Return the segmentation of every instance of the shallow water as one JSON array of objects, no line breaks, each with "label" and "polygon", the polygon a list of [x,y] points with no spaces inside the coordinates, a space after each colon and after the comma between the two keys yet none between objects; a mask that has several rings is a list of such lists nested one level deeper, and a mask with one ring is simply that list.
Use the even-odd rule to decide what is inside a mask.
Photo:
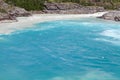
[{"label": "shallow water", "polygon": [[35,23],[33,28],[29,28],[21,31],[17,31],[8,35],[0,35],[0,80],[120,80],[120,27],[120,23],[113,22],[111,21],[107,21],[96,19],[89,19],[83,18],[85,19],[73,20],[65,20],[46,22],[36,24]]}]

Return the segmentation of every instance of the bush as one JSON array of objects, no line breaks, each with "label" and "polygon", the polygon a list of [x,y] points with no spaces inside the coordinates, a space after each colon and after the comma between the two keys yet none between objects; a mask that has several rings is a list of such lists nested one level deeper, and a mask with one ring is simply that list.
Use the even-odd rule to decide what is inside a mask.
[{"label": "bush", "polygon": [[12,5],[17,6],[24,8],[29,11],[32,10],[42,10],[43,9],[43,5],[45,0],[6,0],[4,1]]}]

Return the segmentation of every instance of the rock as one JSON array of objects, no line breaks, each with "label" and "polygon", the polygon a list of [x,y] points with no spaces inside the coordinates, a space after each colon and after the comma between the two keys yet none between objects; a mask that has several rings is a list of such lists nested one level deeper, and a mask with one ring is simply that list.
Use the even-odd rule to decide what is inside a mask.
[{"label": "rock", "polygon": [[60,10],[43,10],[44,13],[49,14],[60,14]]},{"label": "rock", "polygon": [[86,6],[87,10],[89,10],[97,12],[101,12],[105,11],[104,7],[92,6],[87,6],[87,8]]},{"label": "rock", "polygon": [[107,13],[100,17],[101,18],[107,20],[109,20],[120,21],[120,11],[111,11]]},{"label": "rock", "polygon": [[0,21],[5,20],[16,20],[16,18],[9,15],[10,14],[0,13]]},{"label": "rock", "polygon": [[44,14],[44,12],[42,11],[30,11],[31,14]]},{"label": "rock", "polygon": [[82,6],[76,3],[46,3],[44,4],[45,8],[43,11],[45,13],[54,14],[52,13],[59,14],[87,14],[92,13],[105,11],[103,7],[91,6],[89,6],[85,7],[87,6]]},{"label": "rock", "polygon": [[117,16],[113,19],[116,21],[120,21],[120,16]]},{"label": "rock", "polygon": [[120,8],[118,8],[118,11],[120,11]]},{"label": "rock", "polygon": [[2,0],[0,0],[0,20],[16,20],[16,17],[20,17],[25,16],[23,17],[28,16],[32,15],[27,11],[25,9],[13,6],[10,5],[6,3]]},{"label": "rock", "polygon": [[22,8],[16,7],[12,8],[12,9],[8,11],[8,14],[15,17],[23,17],[21,16],[26,17],[31,15],[29,12]]},{"label": "rock", "polygon": [[73,9],[77,9],[81,8],[81,5],[80,5],[76,3],[56,3],[57,8],[60,10],[68,10]]},{"label": "rock", "polygon": [[45,6],[45,10],[58,10],[57,5],[56,7],[56,3],[45,3],[44,6]]},{"label": "rock", "polygon": [[46,10],[66,10],[73,9],[77,9],[81,7],[79,4],[75,3],[56,3],[52,2],[54,3],[45,3],[44,5]]},{"label": "rock", "polygon": [[6,11],[12,7],[12,6],[9,5],[2,0],[0,0],[0,8],[6,10]]}]

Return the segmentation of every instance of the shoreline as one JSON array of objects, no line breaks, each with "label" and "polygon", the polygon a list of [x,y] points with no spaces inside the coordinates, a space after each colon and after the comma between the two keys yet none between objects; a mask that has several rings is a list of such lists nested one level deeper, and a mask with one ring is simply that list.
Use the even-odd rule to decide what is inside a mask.
[{"label": "shoreline", "polygon": [[5,35],[9,34],[18,30],[21,30],[27,28],[32,27],[32,25],[36,24],[36,23],[48,21],[60,20],[75,19],[84,18],[95,17],[99,17],[105,14],[105,13],[109,13],[107,12],[96,12],[98,13],[88,14],[33,14],[32,16],[26,17],[19,17],[18,16],[17,21],[13,21],[9,20],[11,21],[8,20],[0,22],[0,34],[5,34]]}]

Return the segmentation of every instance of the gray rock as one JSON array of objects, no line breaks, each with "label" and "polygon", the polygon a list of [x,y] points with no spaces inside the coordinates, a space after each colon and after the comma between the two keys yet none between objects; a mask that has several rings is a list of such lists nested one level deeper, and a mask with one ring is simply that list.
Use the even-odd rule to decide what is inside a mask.
[{"label": "gray rock", "polygon": [[120,11],[120,8],[117,9]]},{"label": "gray rock", "polygon": [[97,12],[101,12],[105,11],[104,7],[92,6],[87,6],[87,8],[86,6],[87,10],[89,10]]},{"label": "gray rock", "polygon": [[115,21],[120,21],[120,16],[117,16],[115,17],[114,18]]},{"label": "gray rock", "polygon": [[56,7],[57,6],[59,10],[66,10],[73,9],[77,9],[81,8],[81,5],[80,5],[76,3],[56,3]]},{"label": "gray rock", "polygon": [[49,14],[60,14],[60,10],[43,10],[44,13]]},{"label": "gray rock", "polygon": [[15,7],[10,10],[8,12],[9,15],[16,17],[29,16],[31,15],[29,12],[22,8],[16,7]]},{"label": "gray rock", "polygon": [[2,0],[0,0],[0,7],[1,9],[5,9],[6,11],[12,7],[12,6],[9,5]]},{"label": "gray rock", "polygon": [[54,3],[46,3],[44,4],[45,8],[45,10],[66,10],[73,9],[77,9],[81,7],[79,4],[75,3],[56,3],[52,2]]},{"label": "gray rock", "polygon": [[120,11],[111,11],[107,13],[100,17],[101,18],[107,20],[109,20],[120,21]]},{"label": "gray rock", "polygon": [[43,11],[44,13],[48,13],[53,14],[53,13],[58,14],[87,14],[92,13],[105,11],[103,7],[91,6],[87,6],[87,7],[79,5],[80,4],[74,3],[45,3],[44,7],[45,5],[45,9]]},{"label": "gray rock", "polygon": [[56,3],[45,3],[44,6],[45,6],[45,10],[58,10],[57,5],[56,7]]},{"label": "gray rock", "polygon": [[5,20],[16,20],[16,18],[9,15],[10,14],[0,13],[0,21]]},{"label": "gray rock", "polygon": [[16,20],[16,17],[29,16],[31,15],[29,12],[22,8],[17,7],[13,6],[10,5],[6,3],[2,0],[0,0],[0,12],[1,10],[0,15],[0,20]]}]

